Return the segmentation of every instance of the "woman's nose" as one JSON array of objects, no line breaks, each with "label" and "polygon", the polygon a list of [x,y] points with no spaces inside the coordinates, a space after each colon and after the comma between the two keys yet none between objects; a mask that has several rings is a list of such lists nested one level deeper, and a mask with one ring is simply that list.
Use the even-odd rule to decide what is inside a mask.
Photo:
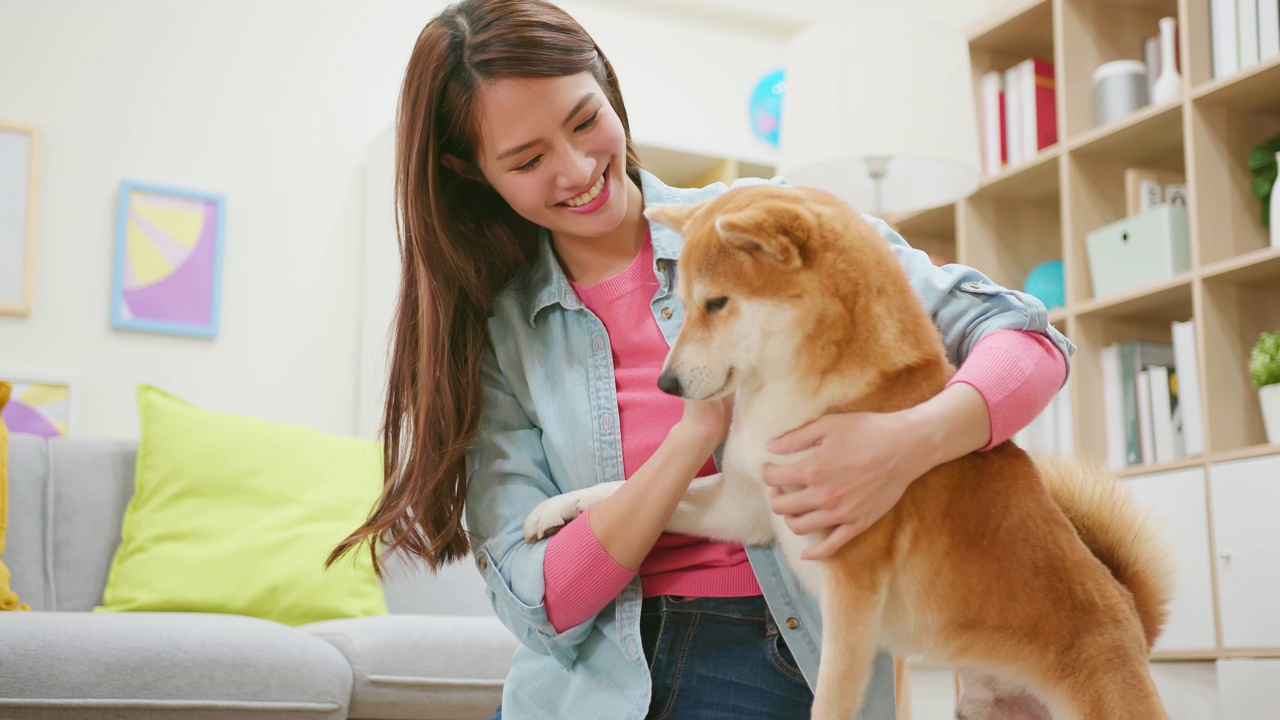
[{"label": "woman's nose", "polygon": [[559,182],[562,188],[569,190],[582,188],[589,182],[594,172],[596,163],[589,155],[574,148],[569,148],[561,165],[559,176]]}]

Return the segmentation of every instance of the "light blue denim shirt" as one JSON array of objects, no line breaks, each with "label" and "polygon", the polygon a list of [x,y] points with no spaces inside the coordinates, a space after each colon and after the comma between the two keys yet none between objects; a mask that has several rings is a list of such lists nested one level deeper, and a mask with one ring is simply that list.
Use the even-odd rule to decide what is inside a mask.
[{"label": "light blue denim shirt", "polygon": [[[512,720],[563,719],[616,720],[644,718],[650,700],[650,678],[640,639],[641,586],[637,577],[598,616],[560,634],[549,623],[544,605],[543,559],[547,541],[525,543],[522,522],[534,506],[548,497],[600,483],[625,479],[614,373],[609,338],[602,322],[579,301],[552,252],[545,232],[537,261],[499,296],[488,329],[494,350],[482,360],[483,407],[478,436],[467,455],[466,522],[475,539],[474,556],[497,616],[520,640],[503,693],[503,717]],[[925,253],[913,249],[881,220],[868,218],[889,242],[906,269],[917,292],[940,329],[951,360],[957,367],[981,336],[1001,328],[1045,332],[1068,358],[1075,346],[1048,325],[1045,307],[1035,298],[997,286],[976,270],[958,265],[935,267]],[[748,556],[768,605],[810,686],[816,681],[822,626],[817,601],[801,589],[776,546],[748,547]],[[681,236],[662,225],[650,224],[655,275],[660,284],[651,305],[655,320],[669,345],[680,329],[684,312],[676,293],[676,275],[682,244]],[[892,660],[881,652],[860,718],[880,720],[894,718]],[[713,198],[728,189],[720,183],[701,189],[675,189],[642,171],[642,188],[645,206],[686,204]],[[743,179],[736,184],[769,182]]]}]

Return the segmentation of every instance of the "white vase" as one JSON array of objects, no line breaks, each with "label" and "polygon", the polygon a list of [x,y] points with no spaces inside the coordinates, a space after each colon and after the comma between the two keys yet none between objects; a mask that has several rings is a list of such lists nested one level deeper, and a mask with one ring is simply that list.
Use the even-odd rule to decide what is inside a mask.
[{"label": "white vase", "polygon": [[1280,384],[1270,384],[1259,389],[1259,397],[1268,444],[1280,444]]},{"label": "white vase", "polygon": [[[1280,248],[1280,187],[1280,178],[1278,178],[1271,191],[1269,202],[1269,209],[1270,217],[1269,221],[1270,239],[1270,244],[1272,248]],[[1280,167],[1280,152],[1277,151],[1275,159],[1278,167]]]},{"label": "white vase", "polygon": [[1166,17],[1159,20],[1159,41],[1161,57],[1160,64],[1160,75],[1155,79],[1152,89],[1152,104],[1157,105],[1173,101],[1181,95],[1183,90],[1183,79],[1178,71],[1175,50],[1175,40],[1177,29],[1176,20],[1172,17]]}]

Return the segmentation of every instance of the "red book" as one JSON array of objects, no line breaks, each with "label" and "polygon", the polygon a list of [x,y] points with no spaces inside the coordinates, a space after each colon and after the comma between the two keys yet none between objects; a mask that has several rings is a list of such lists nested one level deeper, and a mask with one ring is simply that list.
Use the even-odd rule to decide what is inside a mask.
[{"label": "red book", "polygon": [[1036,135],[1036,150],[1041,150],[1054,144],[1058,141],[1056,110],[1055,71],[1053,63],[1037,58],[1033,58]]}]

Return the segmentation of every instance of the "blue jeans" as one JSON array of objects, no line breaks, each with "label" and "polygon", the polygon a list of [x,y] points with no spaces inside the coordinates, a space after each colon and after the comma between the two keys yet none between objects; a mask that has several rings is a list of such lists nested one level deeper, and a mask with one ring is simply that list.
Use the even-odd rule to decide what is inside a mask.
[{"label": "blue jeans", "polygon": [[[813,697],[761,596],[741,598],[693,598],[662,596],[644,599],[641,618],[641,636],[653,683],[648,720],[808,720]],[[500,706],[492,720],[502,720]]]}]

